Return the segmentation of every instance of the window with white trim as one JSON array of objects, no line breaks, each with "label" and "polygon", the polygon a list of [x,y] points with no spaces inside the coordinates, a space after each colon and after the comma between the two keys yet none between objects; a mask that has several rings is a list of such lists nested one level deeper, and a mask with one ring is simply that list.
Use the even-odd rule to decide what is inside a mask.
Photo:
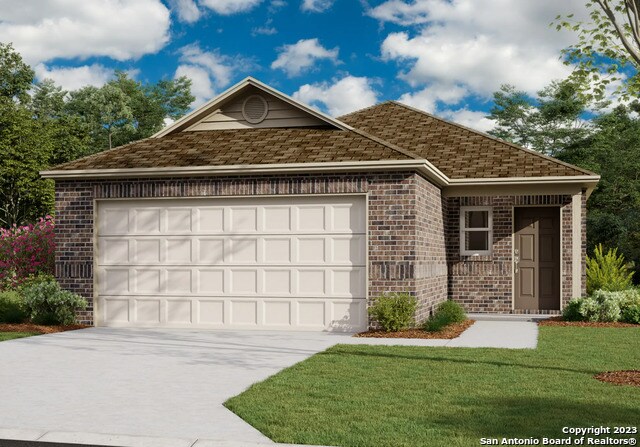
[{"label": "window with white trim", "polygon": [[469,206],[467,207],[461,207],[460,220],[460,253],[464,256],[485,256],[491,254],[492,238],[492,207]]}]

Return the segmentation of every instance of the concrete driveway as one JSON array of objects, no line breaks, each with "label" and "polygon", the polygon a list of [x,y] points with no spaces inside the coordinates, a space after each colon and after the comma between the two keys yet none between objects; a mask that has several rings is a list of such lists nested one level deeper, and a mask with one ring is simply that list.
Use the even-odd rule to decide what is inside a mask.
[{"label": "concrete driveway", "polygon": [[[273,444],[270,440],[222,406],[223,402],[251,385],[332,345],[349,341],[349,335],[295,332],[209,331],[92,328],[83,330],[0,342],[0,439],[38,439],[42,441],[104,443],[110,440],[115,445],[191,446],[198,439],[219,440],[214,445],[248,445],[252,443]],[[146,441],[128,436],[171,438]],[[112,434],[107,437],[94,434]],[[210,445],[204,442],[195,445]]]}]

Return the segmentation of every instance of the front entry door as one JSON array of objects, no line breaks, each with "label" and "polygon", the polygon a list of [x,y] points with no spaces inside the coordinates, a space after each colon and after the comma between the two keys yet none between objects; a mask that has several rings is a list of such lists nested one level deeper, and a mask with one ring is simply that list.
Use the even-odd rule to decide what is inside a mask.
[{"label": "front entry door", "polygon": [[515,239],[514,256],[514,264],[515,284],[514,299],[515,309],[526,310],[560,310],[560,209],[556,207],[524,207],[515,209],[514,232]]}]

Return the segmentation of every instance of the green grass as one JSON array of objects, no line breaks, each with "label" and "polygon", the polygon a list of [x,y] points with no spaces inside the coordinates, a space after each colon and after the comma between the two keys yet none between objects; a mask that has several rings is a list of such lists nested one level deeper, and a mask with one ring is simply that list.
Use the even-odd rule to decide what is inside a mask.
[{"label": "green grass", "polygon": [[38,335],[40,335],[36,333],[22,332],[0,332],[0,342],[19,338],[29,337],[31,336]]},{"label": "green grass", "polygon": [[598,372],[621,369],[640,369],[640,328],[614,328],[541,327],[539,345],[536,350],[472,349],[339,345],[285,370],[226,402],[227,407],[276,442],[343,446],[477,446],[481,437],[567,437],[561,433],[562,427],[613,426],[637,426],[640,419],[640,388],[602,383],[591,377]]}]

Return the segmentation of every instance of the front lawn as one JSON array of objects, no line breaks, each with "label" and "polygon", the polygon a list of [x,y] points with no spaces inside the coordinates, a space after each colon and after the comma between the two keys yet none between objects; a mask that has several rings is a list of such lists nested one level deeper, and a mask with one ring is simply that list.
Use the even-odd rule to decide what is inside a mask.
[{"label": "front lawn", "polygon": [[563,427],[614,426],[637,426],[640,419],[640,388],[603,383],[591,377],[601,371],[640,368],[640,328],[540,327],[539,347],[535,350],[516,350],[339,345],[281,372],[228,401],[226,406],[276,442],[343,446],[478,446],[481,438],[528,437],[567,438],[561,431]]},{"label": "front lawn", "polygon": [[14,339],[27,337],[36,335],[40,335],[38,333],[22,332],[0,332],[0,342]]}]

